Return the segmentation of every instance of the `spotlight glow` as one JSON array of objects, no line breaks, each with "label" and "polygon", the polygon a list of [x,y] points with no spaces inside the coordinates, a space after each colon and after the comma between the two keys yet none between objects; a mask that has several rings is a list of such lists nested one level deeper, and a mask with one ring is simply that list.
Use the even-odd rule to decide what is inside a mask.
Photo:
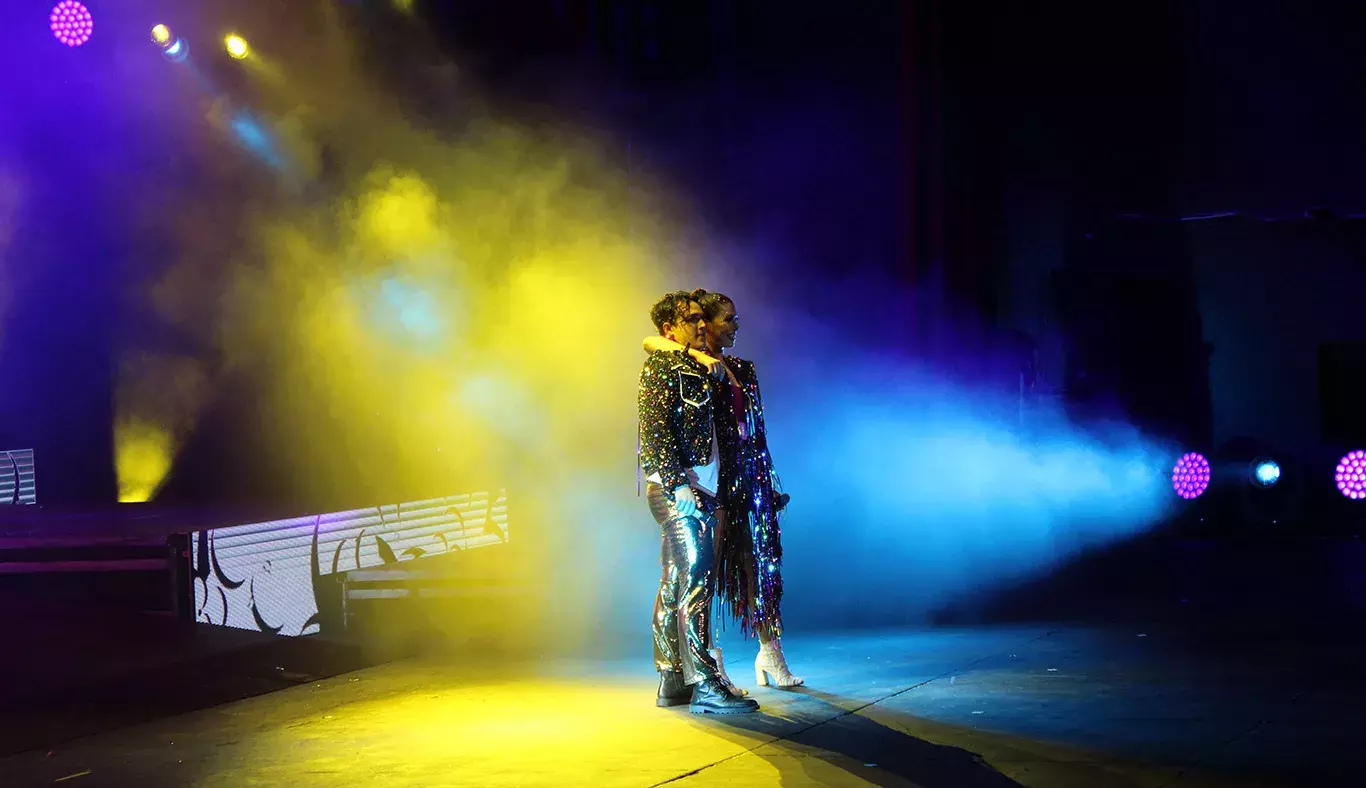
[{"label": "spotlight glow", "polygon": [[187,59],[189,55],[189,47],[183,38],[176,38],[170,45],[165,47],[162,53],[165,58],[171,62],[180,63]]},{"label": "spotlight glow", "polygon": [[93,34],[93,18],[90,11],[83,5],[75,0],[63,0],[52,9],[50,16],[50,27],[55,37],[62,43],[70,47],[78,47],[87,42]]},{"label": "spotlight glow", "polygon": [[153,42],[164,47],[172,43],[172,34],[170,28],[163,24],[158,24],[152,28],[151,35]]},{"label": "spotlight glow", "polygon": [[230,121],[229,126],[237,140],[248,150],[256,155],[269,165],[278,169],[284,167],[284,162],[277,148],[273,134],[249,113],[240,111]]},{"label": "spotlight glow", "polygon": [[249,56],[250,50],[248,44],[245,39],[238,35],[234,34],[230,34],[224,38],[225,49],[230,56],[235,59],[244,59]]},{"label": "spotlight glow", "polygon": [[1281,468],[1274,460],[1262,459],[1254,462],[1252,473],[1252,482],[1258,486],[1265,487],[1272,487],[1278,482],[1281,476]]},{"label": "spotlight glow", "polygon": [[1208,488],[1211,476],[1211,470],[1208,460],[1202,455],[1196,452],[1191,452],[1182,456],[1175,465],[1172,472],[1172,483],[1174,491],[1181,497],[1188,500],[1199,497]]},{"label": "spotlight glow", "polygon": [[1366,451],[1356,450],[1350,452],[1341,459],[1336,469],[1335,479],[1339,491],[1345,496],[1354,500],[1366,499]]}]

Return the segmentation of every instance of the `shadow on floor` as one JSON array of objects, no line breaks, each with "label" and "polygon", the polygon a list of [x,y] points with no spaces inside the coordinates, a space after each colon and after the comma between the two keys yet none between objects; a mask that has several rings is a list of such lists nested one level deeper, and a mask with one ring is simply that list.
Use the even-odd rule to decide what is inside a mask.
[{"label": "shadow on floor", "polygon": [[[1146,762],[1005,734],[938,722],[815,689],[803,688],[791,691],[839,710],[833,717],[828,708],[808,725],[791,732],[791,720],[765,714],[707,718],[706,724],[781,737],[750,750],[747,756],[762,759],[764,766],[750,765],[748,770],[776,771],[782,786],[841,785],[856,780],[863,784],[928,788],[1007,788],[1011,786],[1046,786],[1050,788],[1132,788],[1283,788],[1356,784],[1324,772],[1313,774],[1265,773],[1244,768],[1205,769],[1195,764],[1166,764]],[[747,768],[744,764],[723,762],[698,773],[702,779],[743,779]]]},{"label": "shadow on floor", "polygon": [[708,717],[718,723],[742,731],[783,737],[750,751],[778,771],[782,785],[805,786],[825,783],[833,767],[870,784],[887,785],[913,784],[925,788],[1018,788],[1022,785],[998,771],[974,752],[959,747],[932,743],[859,712],[870,704],[807,688],[791,691],[836,707],[843,712],[834,717],[817,721],[791,734],[791,721],[764,714]]}]

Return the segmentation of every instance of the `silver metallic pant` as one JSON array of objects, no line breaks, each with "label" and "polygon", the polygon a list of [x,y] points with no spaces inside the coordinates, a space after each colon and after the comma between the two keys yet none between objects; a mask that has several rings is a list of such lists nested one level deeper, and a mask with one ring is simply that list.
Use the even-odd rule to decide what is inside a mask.
[{"label": "silver metallic pant", "polygon": [[681,671],[686,685],[717,676],[717,665],[708,652],[711,642],[711,607],[716,588],[714,541],[717,521],[715,500],[699,493],[700,509],[697,516],[684,516],[678,513],[671,495],[658,484],[648,483],[647,498],[652,514],[662,529],[661,580],[654,608],[653,623],[654,656],[657,669],[661,671]]}]

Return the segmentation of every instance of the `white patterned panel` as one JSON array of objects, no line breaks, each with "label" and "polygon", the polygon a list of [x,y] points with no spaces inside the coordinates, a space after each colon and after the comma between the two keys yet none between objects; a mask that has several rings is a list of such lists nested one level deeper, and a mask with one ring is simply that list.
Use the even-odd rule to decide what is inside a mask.
[{"label": "white patterned panel", "polygon": [[228,527],[194,533],[192,543],[196,619],[202,622],[289,635],[311,634],[340,619],[340,586],[331,575],[365,568],[395,565],[445,553],[500,544],[508,540],[506,491],[459,495],[378,507]]},{"label": "white patterned panel", "polygon": [[36,469],[33,449],[24,450],[0,450],[0,505],[9,504],[22,504],[29,505],[36,504]]}]

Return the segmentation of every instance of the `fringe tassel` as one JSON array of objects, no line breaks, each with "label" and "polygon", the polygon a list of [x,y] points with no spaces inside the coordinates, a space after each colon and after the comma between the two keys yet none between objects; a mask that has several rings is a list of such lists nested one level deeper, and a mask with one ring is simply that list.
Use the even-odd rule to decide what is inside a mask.
[{"label": "fringe tassel", "polygon": [[774,508],[777,494],[765,469],[753,466],[762,464],[745,462],[750,465],[734,484],[745,489],[733,491],[732,500],[751,504],[746,511],[727,510],[728,520],[718,566],[718,595],[747,638],[756,636],[762,629],[772,636],[781,636],[781,600],[783,595],[781,529],[781,513]]}]

